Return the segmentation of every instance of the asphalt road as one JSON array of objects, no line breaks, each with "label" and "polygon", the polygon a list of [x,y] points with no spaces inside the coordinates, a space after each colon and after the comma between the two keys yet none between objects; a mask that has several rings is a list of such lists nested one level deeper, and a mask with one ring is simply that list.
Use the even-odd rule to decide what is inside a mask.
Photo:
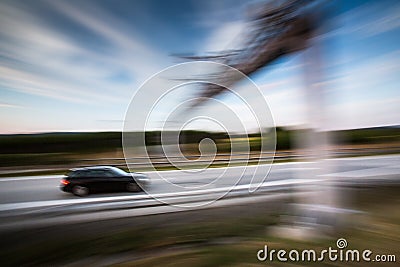
[{"label": "asphalt road", "polygon": [[[0,178],[0,230],[4,231],[60,225],[71,223],[89,222],[121,218],[127,218],[147,215],[177,212],[194,208],[198,209],[262,203],[270,199],[282,199],[299,195],[309,196],[315,192],[322,192],[323,187],[315,188],[329,184],[334,184],[345,187],[354,186],[400,183],[400,155],[332,159],[318,162],[284,163],[273,164],[269,173],[269,166],[258,166],[219,168],[202,170],[180,171],[148,172],[147,174],[152,180],[152,184],[146,192],[134,193],[121,193],[95,194],[82,198],[63,192],[59,190],[59,182],[62,176],[45,176]],[[257,190],[253,193],[254,186],[258,186]],[[319,194],[318,198],[325,198]]]},{"label": "asphalt road", "polygon": [[[265,181],[266,183],[276,181],[287,181],[295,179],[307,179],[317,177],[327,179],[330,177],[351,178],[374,177],[377,179],[391,175],[400,174],[400,155],[389,155],[387,156],[365,157],[333,159],[322,162],[314,163],[307,162],[299,163],[294,162],[273,164],[271,169],[267,177],[266,176],[269,170],[269,166],[257,166],[222,168],[208,169],[200,171],[167,171],[161,172],[162,177],[156,172],[148,172],[147,175],[151,178],[152,182],[151,186],[147,189],[148,193],[156,195],[158,194],[180,192],[188,192],[200,190],[211,190],[217,188],[230,188],[235,185],[246,185],[251,183],[252,179],[254,184]],[[76,199],[83,199],[70,194],[59,191],[59,182],[62,176],[60,175],[51,175],[49,176],[39,176],[4,178],[0,178],[0,211],[3,204]],[[137,195],[147,195],[143,192],[139,193],[123,193],[96,194],[90,195],[84,199],[108,198]]]}]

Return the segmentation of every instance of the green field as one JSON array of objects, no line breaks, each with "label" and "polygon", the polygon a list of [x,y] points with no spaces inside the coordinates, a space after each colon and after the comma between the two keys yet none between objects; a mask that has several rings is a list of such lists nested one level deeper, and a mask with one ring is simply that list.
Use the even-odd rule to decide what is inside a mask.
[{"label": "green field", "polygon": [[[122,144],[122,132],[96,132],[94,133],[52,133],[8,135],[0,135],[0,169],[17,169],[22,166],[32,168],[55,168],[96,164],[107,164],[112,165],[116,163],[111,160],[99,160],[103,159],[123,159]],[[360,129],[329,132],[335,141],[335,146],[349,147],[353,146],[362,147],[378,147],[384,154],[386,149],[400,148],[400,127],[382,127],[378,128]],[[232,141],[243,147],[243,151],[247,151],[249,143],[252,154],[260,152],[261,142],[260,135],[255,133],[230,140],[226,133],[195,131],[185,131],[180,134],[182,143],[184,147],[184,153],[195,156],[199,153],[197,144],[204,138],[210,138],[217,144],[218,154],[230,153]],[[295,137],[297,135],[307,136],[308,130],[292,130],[279,127],[276,130],[277,144],[276,142],[277,153],[285,153],[293,150]],[[148,148],[157,147],[160,143],[160,132],[147,132],[145,135]]]}]

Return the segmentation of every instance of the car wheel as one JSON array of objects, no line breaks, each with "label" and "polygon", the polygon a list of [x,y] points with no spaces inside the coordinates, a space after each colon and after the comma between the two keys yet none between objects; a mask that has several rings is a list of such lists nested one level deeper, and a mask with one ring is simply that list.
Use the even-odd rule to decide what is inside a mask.
[{"label": "car wheel", "polygon": [[89,189],[87,187],[83,186],[75,186],[72,188],[72,192],[74,195],[82,197],[88,195],[89,193]]},{"label": "car wheel", "polygon": [[132,192],[137,192],[141,191],[141,189],[139,185],[133,182],[129,182],[131,183],[127,183],[126,187],[127,191]]}]

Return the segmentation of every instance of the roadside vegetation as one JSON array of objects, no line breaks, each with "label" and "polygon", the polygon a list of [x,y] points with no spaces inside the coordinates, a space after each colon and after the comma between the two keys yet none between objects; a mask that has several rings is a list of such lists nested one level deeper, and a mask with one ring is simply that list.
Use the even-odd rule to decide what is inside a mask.
[{"label": "roadside vegetation", "polygon": [[[126,168],[122,147],[122,132],[98,132],[96,133],[52,133],[34,134],[0,135],[0,177],[20,175],[22,173],[26,174],[61,173],[72,167],[94,165],[113,165]],[[358,149],[364,155],[395,153],[400,152],[400,127],[381,127],[377,128],[347,130],[330,132],[335,140],[335,146],[345,151]],[[231,151],[231,142],[243,143],[243,147],[247,149],[249,143],[251,154],[255,157],[259,156],[261,144],[260,134],[255,133],[230,139],[227,133],[198,131],[184,131],[180,135],[181,148],[184,154],[190,158],[195,159],[199,156],[198,143],[205,138],[211,138],[217,145],[217,158],[223,160]],[[275,161],[281,160],[285,161],[295,159],[294,142],[294,136],[300,131],[302,135],[307,135],[307,130],[295,130],[277,127],[276,132],[277,141],[276,145],[277,151]],[[157,131],[145,133],[146,144],[151,154],[153,149],[155,158],[159,156],[157,148],[160,144],[161,133]],[[161,170],[175,169],[169,164],[156,164],[156,169]],[[227,166],[227,163],[215,161],[211,167]],[[144,171],[152,169],[139,164],[137,170]],[[196,164],[188,166],[195,169]],[[153,161],[160,162],[159,157]],[[249,164],[257,164],[257,161]],[[240,164],[236,161],[235,165]]]}]

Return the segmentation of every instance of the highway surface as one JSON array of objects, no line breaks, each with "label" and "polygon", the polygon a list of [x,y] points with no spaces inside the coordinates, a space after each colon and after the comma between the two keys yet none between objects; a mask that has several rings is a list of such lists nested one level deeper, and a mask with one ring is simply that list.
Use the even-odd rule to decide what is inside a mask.
[{"label": "highway surface", "polygon": [[[29,214],[33,216],[40,213],[52,212],[65,214],[84,213],[99,211],[108,212],[118,209],[128,209],[141,208],[141,212],[136,214],[146,214],[146,210],[167,204],[174,204],[185,207],[198,206],[198,203],[207,204],[223,197],[224,199],[233,198],[236,203],[252,197],[269,196],[293,189],[293,186],[308,188],[310,184],[317,184],[324,181],[333,181],[338,184],[361,184],[400,183],[400,155],[379,156],[331,159],[319,162],[293,162],[273,164],[266,181],[263,180],[270,166],[256,166],[221,168],[213,168],[200,171],[164,171],[161,178],[158,172],[148,172],[147,175],[152,179],[152,183],[147,192],[133,193],[123,193],[95,194],[82,198],[60,191],[58,187],[62,175],[0,178],[0,217],[6,222],[5,218]],[[249,192],[250,184],[252,180],[261,186],[255,193]]]}]

